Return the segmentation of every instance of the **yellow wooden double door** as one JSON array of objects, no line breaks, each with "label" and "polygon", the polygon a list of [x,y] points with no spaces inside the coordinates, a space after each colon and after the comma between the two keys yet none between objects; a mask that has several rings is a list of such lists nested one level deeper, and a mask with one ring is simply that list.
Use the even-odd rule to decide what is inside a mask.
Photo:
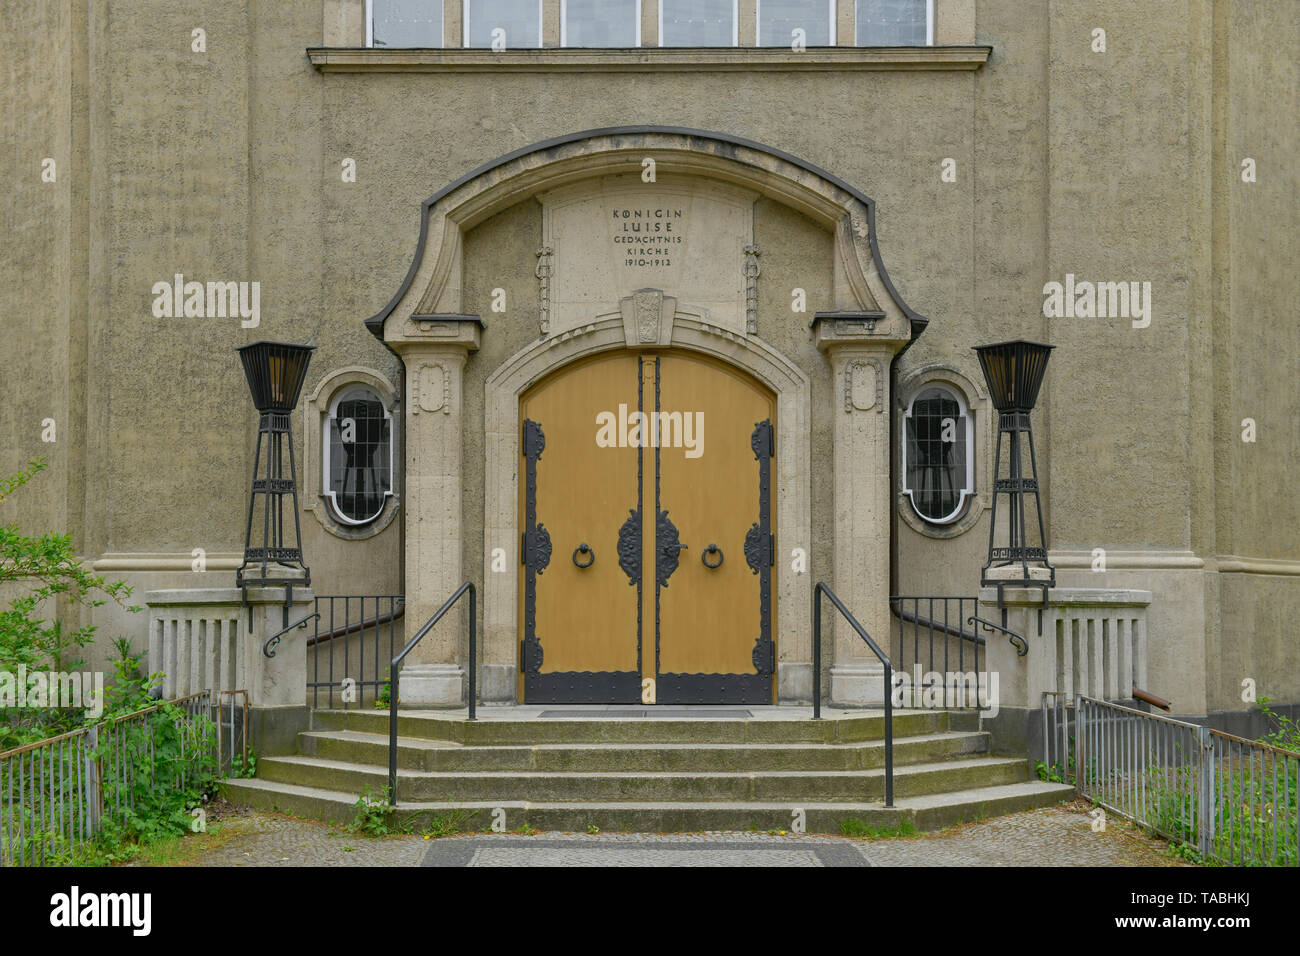
[{"label": "yellow wooden double door", "polygon": [[775,486],[775,406],[772,394],[749,376],[704,357],[674,352],[604,354],[567,368],[533,387],[521,400],[521,508],[520,699],[533,703],[772,703],[775,667],[772,502]]}]

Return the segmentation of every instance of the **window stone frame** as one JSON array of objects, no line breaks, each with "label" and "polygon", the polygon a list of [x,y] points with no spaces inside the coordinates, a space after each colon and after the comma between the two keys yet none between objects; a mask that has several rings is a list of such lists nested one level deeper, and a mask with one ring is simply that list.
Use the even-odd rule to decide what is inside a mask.
[{"label": "window stone frame", "polygon": [[[996,414],[986,391],[971,378],[952,365],[935,363],[918,367],[900,375],[893,433],[897,438],[893,452],[896,460],[895,507],[901,519],[916,532],[930,538],[947,539],[958,537],[974,528],[991,500],[989,496],[992,478],[991,466],[994,434],[990,427]],[[910,496],[904,488],[903,446],[907,439],[905,428],[906,412],[918,395],[931,386],[951,388],[966,406],[971,432],[971,449],[975,457],[973,471],[974,490],[967,500],[964,513],[949,524],[938,524],[921,517],[914,508]]]}]

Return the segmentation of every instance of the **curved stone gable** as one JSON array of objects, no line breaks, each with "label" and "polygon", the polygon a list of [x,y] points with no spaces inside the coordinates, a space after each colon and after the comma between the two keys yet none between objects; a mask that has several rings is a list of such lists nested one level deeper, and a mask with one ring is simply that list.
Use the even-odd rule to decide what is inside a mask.
[{"label": "curved stone gable", "polygon": [[526,198],[578,182],[618,174],[641,173],[645,159],[654,160],[656,176],[736,187],[772,198],[800,212],[834,235],[834,298],[837,311],[882,312],[889,333],[908,339],[922,331],[929,320],[911,309],[896,292],[883,265],[875,235],[874,201],[834,175],[787,153],[727,134],[673,127],[631,126],[586,131],[544,141],[506,154],[483,165],[445,187],[422,204],[420,233],[415,258],[400,289],[385,307],[365,322],[372,333],[389,343],[406,338],[404,320],[419,314],[462,314],[460,271],[464,233],[494,214]]}]

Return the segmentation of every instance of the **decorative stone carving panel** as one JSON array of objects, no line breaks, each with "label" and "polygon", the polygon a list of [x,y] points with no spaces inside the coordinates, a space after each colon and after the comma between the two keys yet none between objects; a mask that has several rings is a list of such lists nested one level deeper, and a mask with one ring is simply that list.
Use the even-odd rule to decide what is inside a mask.
[{"label": "decorative stone carving panel", "polygon": [[411,381],[411,408],[412,414],[441,411],[445,414],[451,414],[451,378],[445,366],[439,363],[426,363],[417,365]]},{"label": "decorative stone carving panel", "polygon": [[851,360],[845,368],[844,405],[846,412],[859,411],[866,411],[874,408],[877,413],[883,413],[885,406],[883,396],[884,383],[882,366],[879,361],[870,359]]},{"label": "decorative stone carving panel", "polygon": [[640,289],[620,301],[627,346],[631,348],[648,345],[670,345],[672,340],[673,320],[677,305],[676,297],[666,296],[660,289]]},{"label": "decorative stone carving panel", "polygon": [[535,274],[539,281],[539,297],[540,331],[543,336],[550,334],[551,286],[551,275],[554,252],[553,248],[549,246],[544,246],[537,251],[538,262],[535,270]]}]

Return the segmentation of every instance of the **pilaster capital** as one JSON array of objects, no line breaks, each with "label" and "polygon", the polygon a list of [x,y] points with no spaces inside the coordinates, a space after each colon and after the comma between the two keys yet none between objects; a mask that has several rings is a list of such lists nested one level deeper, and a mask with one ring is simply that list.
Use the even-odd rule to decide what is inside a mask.
[{"label": "pilaster capital", "polygon": [[904,347],[910,339],[910,334],[898,335],[883,311],[828,311],[816,313],[810,324],[818,349],[829,355],[850,354],[892,356]]},{"label": "pilaster capital", "polygon": [[394,322],[385,335],[385,341],[407,362],[411,356],[446,356],[459,354],[462,359],[469,353],[480,348],[484,323],[478,315],[455,313],[424,313],[411,315],[402,323]]}]

